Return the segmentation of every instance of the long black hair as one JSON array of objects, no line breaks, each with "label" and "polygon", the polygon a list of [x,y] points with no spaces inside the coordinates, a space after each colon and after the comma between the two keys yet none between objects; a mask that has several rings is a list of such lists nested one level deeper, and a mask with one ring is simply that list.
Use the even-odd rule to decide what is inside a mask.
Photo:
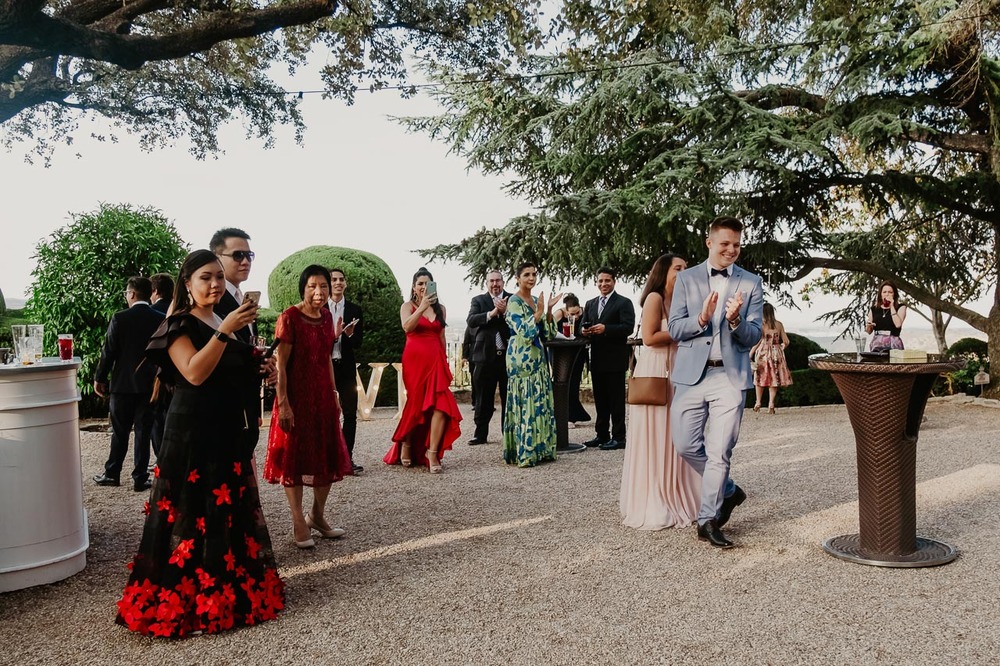
[{"label": "long black hair", "polygon": [[[415,306],[418,305],[414,288],[416,283],[420,277],[426,276],[429,281],[434,281],[433,275],[424,267],[420,267],[415,273],[411,285],[411,301]],[[443,310],[439,302],[435,302],[431,307],[435,313],[437,320],[441,322],[442,326],[447,326]]]}]

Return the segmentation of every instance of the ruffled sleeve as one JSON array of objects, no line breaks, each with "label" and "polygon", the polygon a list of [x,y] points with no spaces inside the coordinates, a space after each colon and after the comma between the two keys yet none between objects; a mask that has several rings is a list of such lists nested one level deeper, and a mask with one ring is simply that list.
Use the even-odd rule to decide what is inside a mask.
[{"label": "ruffled sleeve", "polygon": [[197,347],[203,346],[198,343],[199,320],[189,313],[174,314],[164,320],[152,335],[145,351],[145,356],[147,360],[160,368],[158,375],[161,382],[171,385],[176,384],[177,370],[169,356],[168,349],[175,339],[182,335],[187,335]]}]

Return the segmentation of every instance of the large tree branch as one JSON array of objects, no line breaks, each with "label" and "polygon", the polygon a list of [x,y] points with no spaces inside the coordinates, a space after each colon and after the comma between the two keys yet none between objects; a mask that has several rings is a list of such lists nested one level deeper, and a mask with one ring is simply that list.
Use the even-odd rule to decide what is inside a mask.
[{"label": "large tree branch", "polygon": [[20,26],[9,29],[0,21],[0,41],[11,45],[32,47],[51,55],[74,56],[113,63],[127,69],[136,69],[149,61],[175,59],[206,50],[220,42],[238,38],[247,38],[267,33],[279,28],[310,23],[331,15],[338,5],[338,0],[301,0],[290,4],[284,4],[246,12],[213,12],[188,28],[168,34],[155,35],[125,35],[105,32],[77,24],[71,21],[38,13]]},{"label": "large tree branch", "polygon": [[823,113],[828,101],[822,96],[810,93],[798,87],[790,86],[769,85],[755,90],[736,91],[735,96],[750,105],[763,110],[773,110],[784,107],[794,107],[803,108],[818,113]]},{"label": "large tree branch", "polygon": [[935,294],[886,269],[882,264],[863,260],[827,257],[809,257],[804,262],[797,273],[792,277],[793,281],[805,278],[811,271],[822,268],[860,272],[885,280],[891,280],[902,290],[920,302],[938,311],[954,316],[980,331],[986,332],[987,328],[988,318],[972,310],[941,299]]},{"label": "large tree branch", "polygon": [[984,134],[962,134],[939,132],[929,128],[913,126],[904,130],[903,138],[913,141],[952,151],[989,155],[991,151],[991,138]]}]

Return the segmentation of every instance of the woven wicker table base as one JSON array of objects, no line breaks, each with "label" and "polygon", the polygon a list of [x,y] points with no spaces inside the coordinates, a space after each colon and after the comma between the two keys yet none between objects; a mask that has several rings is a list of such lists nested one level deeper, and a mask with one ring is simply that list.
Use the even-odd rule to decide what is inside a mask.
[{"label": "woven wicker table base", "polygon": [[546,342],[545,346],[551,353],[551,366],[553,389],[553,398],[556,421],[557,441],[557,452],[561,454],[582,452],[588,450],[585,445],[569,442],[568,429],[569,403],[569,388],[572,369],[579,353],[586,353],[587,342],[581,338],[574,339],[558,339]]},{"label": "woven wicker table base", "polygon": [[880,554],[873,556],[865,553],[860,546],[861,534],[849,534],[830,538],[823,543],[823,549],[829,554],[841,559],[855,563],[876,566],[902,568],[910,568],[936,566],[950,562],[958,557],[959,552],[954,546],[941,542],[916,536],[917,550],[907,555],[898,555]]}]

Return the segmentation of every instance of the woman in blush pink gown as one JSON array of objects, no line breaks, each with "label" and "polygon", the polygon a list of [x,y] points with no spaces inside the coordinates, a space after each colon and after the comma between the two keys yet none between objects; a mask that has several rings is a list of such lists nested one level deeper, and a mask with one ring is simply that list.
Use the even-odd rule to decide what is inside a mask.
[{"label": "woman in blush pink gown", "polygon": [[[687,527],[696,520],[700,501],[701,478],[675,451],[670,435],[669,414],[672,387],[668,386],[668,404],[664,406],[648,405],[629,405],[627,441],[620,494],[620,512],[625,526],[643,530],[657,530],[669,527]],[[686,267],[686,261],[674,255],[666,254],[658,258],[652,267],[640,299],[642,309],[640,328],[643,344],[633,374],[637,376],[667,376],[677,348],[667,331],[667,321],[674,282],[678,273]]]}]

